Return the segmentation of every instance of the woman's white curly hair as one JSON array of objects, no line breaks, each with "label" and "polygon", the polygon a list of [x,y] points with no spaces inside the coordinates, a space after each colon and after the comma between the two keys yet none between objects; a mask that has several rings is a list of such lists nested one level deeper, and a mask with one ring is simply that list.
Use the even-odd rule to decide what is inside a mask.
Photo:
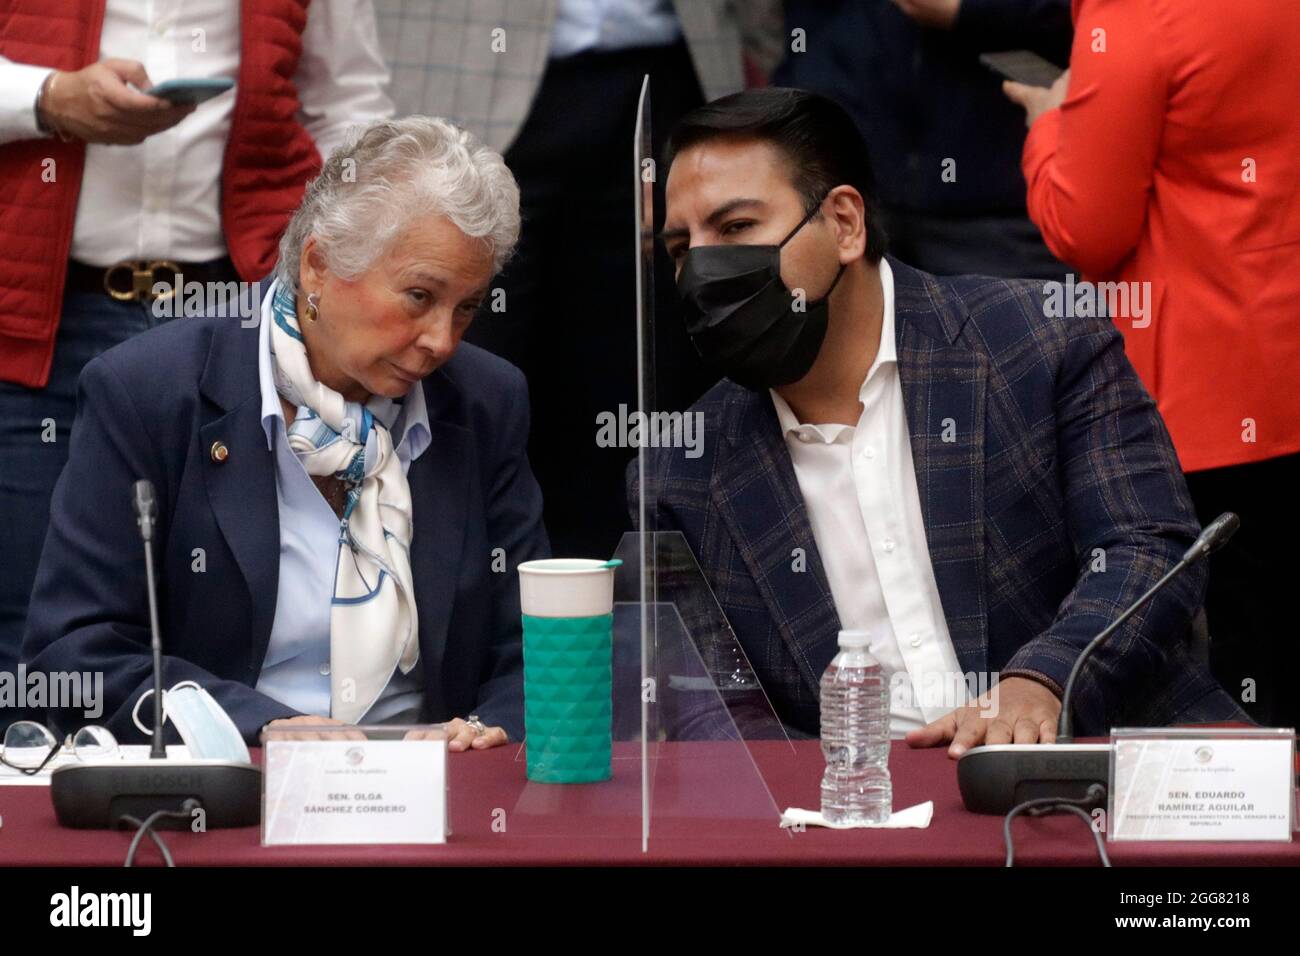
[{"label": "woman's white curly hair", "polygon": [[301,251],[308,237],[314,235],[330,272],[349,280],[369,270],[410,222],[431,214],[442,215],[468,237],[481,239],[491,252],[497,272],[513,253],[520,231],[519,189],[503,158],[468,132],[441,118],[416,115],[374,122],[351,131],[346,142],[332,152],[318,176],[309,185],[281,240],[276,275],[293,290],[298,292]]}]

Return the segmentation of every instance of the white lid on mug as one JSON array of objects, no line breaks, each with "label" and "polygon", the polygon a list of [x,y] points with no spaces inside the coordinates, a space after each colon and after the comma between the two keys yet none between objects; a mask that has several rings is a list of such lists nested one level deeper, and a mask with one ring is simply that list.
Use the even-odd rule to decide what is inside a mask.
[{"label": "white lid on mug", "polygon": [[612,613],[614,569],[606,560],[567,558],[554,558],[524,562],[518,566],[522,612],[533,617],[589,617]]}]

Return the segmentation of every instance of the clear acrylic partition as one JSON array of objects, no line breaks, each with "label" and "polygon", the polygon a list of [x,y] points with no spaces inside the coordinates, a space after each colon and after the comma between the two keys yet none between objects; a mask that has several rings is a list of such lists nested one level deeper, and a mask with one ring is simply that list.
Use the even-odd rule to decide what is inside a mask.
[{"label": "clear acrylic partition", "polygon": [[[643,415],[656,407],[655,312],[654,282],[655,234],[654,196],[655,164],[651,131],[651,76],[646,74],[641,88],[632,145],[634,210],[635,306],[637,361],[637,411]],[[635,540],[640,549],[631,563],[625,562],[622,578],[636,581],[637,640],[640,670],[640,686],[644,686],[652,675],[654,621],[653,617],[654,571],[653,534]],[[649,761],[651,701],[642,697],[640,701],[640,727],[642,820],[641,846],[643,853],[648,849],[651,815],[652,772]],[[655,526],[653,500],[649,509],[644,491],[647,478],[647,449],[640,447],[636,458],[638,499],[636,528],[653,533]]]},{"label": "clear acrylic partition", "polygon": [[[707,823],[711,837],[725,839],[728,820],[770,820],[775,829],[781,814],[761,774],[760,762],[784,759],[793,748],[682,534],[674,531],[625,534],[615,555],[625,562],[615,584],[615,644],[629,649],[640,643],[645,662],[639,691],[646,714],[646,845],[653,854],[657,825],[686,821]],[[646,582],[650,600],[640,601],[641,582]]]},{"label": "clear acrylic partition", "polygon": [[[634,689],[638,694],[643,767],[642,849],[653,853],[655,825],[697,820],[710,823],[708,833],[726,835],[728,819],[769,819],[775,829],[781,816],[755,761],[758,755],[781,759],[791,746],[682,533],[670,528],[660,529],[652,450],[641,444],[636,461],[636,508],[638,533],[625,534],[615,555],[624,562],[615,580],[615,660],[637,654],[640,674],[636,688],[616,669],[616,699]],[[636,285],[638,371],[638,411],[647,427],[658,409],[654,283],[656,252],[654,194],[656,172],[650,125],[650,76],[643,83],[634,138]]]}]

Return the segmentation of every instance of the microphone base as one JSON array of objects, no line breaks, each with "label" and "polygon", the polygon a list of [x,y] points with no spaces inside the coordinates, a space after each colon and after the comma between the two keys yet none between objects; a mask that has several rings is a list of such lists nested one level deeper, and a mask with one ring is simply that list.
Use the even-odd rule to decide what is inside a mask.
[{"label": "microphone base", "polygon": [[964,753],[957,761],[958,784],[966,809],[973,813],[1003,815],[1019,804],[1032,799],[1050,797],[1077,800],[1086,798],[1089,787],[1096,783],[1108,790],[1111,747],[1109,743],[1018,745],[1006,744],[977,746]]},{"label": "microphone base", "polygon": [[[246,827],[260,824],[262,769],[239,761],[191,760],[142,760],[68,764],[52,771],[50,788],[57,821],[64,827],[83,829],[116,829],[124,815],[142,820],[156,811],[182,811],[186,800],[195,800],[204,812],[204,829]],[[159,821],[158,828],[190,828],[190,821]]]}]

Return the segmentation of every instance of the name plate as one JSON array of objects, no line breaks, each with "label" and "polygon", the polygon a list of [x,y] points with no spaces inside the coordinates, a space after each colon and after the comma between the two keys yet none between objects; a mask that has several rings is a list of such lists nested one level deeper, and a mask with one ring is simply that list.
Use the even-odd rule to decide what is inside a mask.
[{"label": "name plate", "polygon": [[[264,731],[262,845],[445,844],[447,833],[447,741],[438,727],[348,727],[295,725],[292,733],[314,733],[325,739],[309,740],[286,739],[287,731]],[[435,739],[404,739],[410,729],[436,733]]]},{"label": "name plate", "polygon": [[1295,807],[1294,730],[1267,728],[1230,729],[1113,729],[1107,834],[1111,841],[1291,841]]}]

